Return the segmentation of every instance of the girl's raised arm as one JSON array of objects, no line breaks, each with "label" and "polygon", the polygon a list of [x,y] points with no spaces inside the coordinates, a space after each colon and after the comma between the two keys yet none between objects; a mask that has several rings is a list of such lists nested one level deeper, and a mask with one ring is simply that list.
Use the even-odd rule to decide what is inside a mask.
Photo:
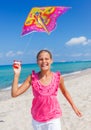
[{"label": "girl's raised arm", "polygon": [[14,77],[12,85],[11,93],[12,97],[16,97],[22,94],[23,93],[30,87],[31,83],[31,75],[29,75],[22,85],[20,87],[18,86],[18,82],[21,70],[21,65],[18,64],[18,66],[17,64],[15,68],[13,64],[14,73]]}]

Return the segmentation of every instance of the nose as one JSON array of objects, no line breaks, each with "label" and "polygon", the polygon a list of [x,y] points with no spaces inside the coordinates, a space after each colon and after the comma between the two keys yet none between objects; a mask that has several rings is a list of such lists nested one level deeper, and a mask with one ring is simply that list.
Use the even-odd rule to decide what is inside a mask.
[{"label": "nose", "polygon": [[46,60],[44,59],[42,59],[43,64]]}]

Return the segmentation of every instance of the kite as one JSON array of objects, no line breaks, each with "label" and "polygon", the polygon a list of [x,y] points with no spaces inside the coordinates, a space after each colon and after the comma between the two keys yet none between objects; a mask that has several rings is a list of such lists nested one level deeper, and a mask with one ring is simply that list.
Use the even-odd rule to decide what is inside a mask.
[{"label": "kite", "polygon": [[32,8],[28,15],[28,16],[24,24],[22,31],[22,36],[26,35],[33,32],[47,32],[48,34],[54,30],[56,26],[56,22],[57,18],[66,12],[70,9],[70,7],[60,6],[53,6],[49,7],[36,7]]}]

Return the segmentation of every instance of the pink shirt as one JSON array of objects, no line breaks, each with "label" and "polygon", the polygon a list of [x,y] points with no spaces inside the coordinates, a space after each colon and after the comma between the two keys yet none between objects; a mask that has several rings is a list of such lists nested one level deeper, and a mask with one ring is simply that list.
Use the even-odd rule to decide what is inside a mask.
[{"label": "pink shirt", "polygon": [[46,86],[41,84],[39,80],[39,76],[38,78],[39,73],[35,73],[33,70],[32,75],[32,87],[34,98],[33,98],[31,111],[33,119],[35,119],[37,121],[42,122],[49,121],[51,119],[60,117],[62,114],[62,110],[61,112],[60,106],[58,102],[57,97],[58,90],[60,78],[60,73],[58,72],[54,73],[53,71],[53,75],[52,80],[50,84]]}]

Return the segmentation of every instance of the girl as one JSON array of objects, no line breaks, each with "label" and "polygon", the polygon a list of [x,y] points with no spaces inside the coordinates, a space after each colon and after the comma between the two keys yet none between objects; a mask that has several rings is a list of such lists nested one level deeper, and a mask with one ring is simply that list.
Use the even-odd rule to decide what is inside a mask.
[{"label": "girl", "polygon": [[40,72],[36,73],[34,70],[31,75],[29,75],[22,85],[19,88],[18,86],[18,82],[21,69],[21,65],[19,64],[15,64],[13,65],[14,73],[14,78],[12,86],[12,96],[15,97],[16,97],[24,93],[31,85],[34,97],[32,103],[31,113],[32,115],[32,122],[34,130],[61,130],[60,120],[61,114],[62,116],[62,111],[58,102],[57,97],[58,89],[59,87],[62,93],[68,101],[72,107],[77,116],[81,117],[82,115],[72,100],[72,99],[64,84],[64,80],[60,72],[57,72],[55,73],[50,70],[52,62],[53,62],[52,58],[52,54],[47,50],[41,50],[37,55],[37,62],[40,68]]}]

